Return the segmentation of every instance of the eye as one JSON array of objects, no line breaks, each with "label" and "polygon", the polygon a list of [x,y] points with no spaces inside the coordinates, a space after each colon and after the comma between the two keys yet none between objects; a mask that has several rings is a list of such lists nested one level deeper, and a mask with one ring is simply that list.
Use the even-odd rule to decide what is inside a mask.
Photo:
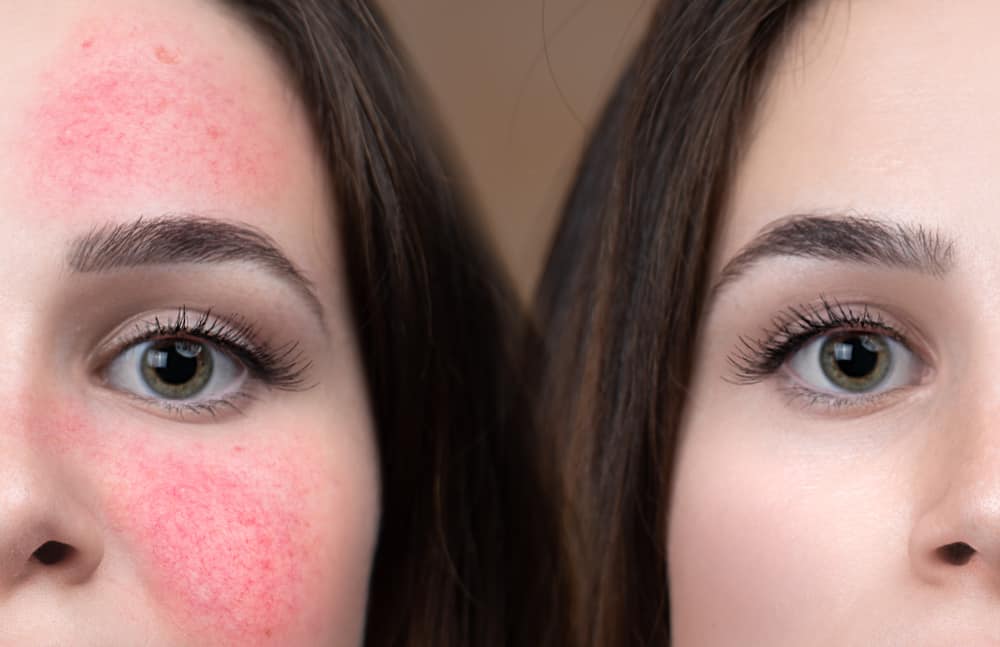
[{"label": "eye", "polygon": [[193,403],[220,399],[239,389],[246,378],[247,371],[243,365],[209,343],[189,338],[174,337],[156,339],[134,344],[125,349],[108,364],[105,373],[106,382],[115,388],[146,398],[184,403]]},{"label": "eye", "polygon": [[812,389],[834,394],[874,394],[888,391],[919,382],[922,366],[920,360],[901,343],[885,335],[863,332],[835,332],[818,337],[803,346],[789,358],[788,368]]}]

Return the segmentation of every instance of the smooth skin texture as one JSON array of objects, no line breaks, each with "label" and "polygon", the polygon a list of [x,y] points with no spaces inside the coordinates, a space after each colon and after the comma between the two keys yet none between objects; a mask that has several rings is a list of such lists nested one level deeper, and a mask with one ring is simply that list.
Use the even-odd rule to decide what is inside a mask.
[{"label": "smooth skin texture", "polygon": [[[358,645],[362,641],[368,580],[379,520],[378,471],[370,411],[348,308],[327,177],[302,106],[273,55],[250,29],[215,3],[199,0],[64,0],[40,3],[6,3],[0,27],[0,151],[0,311],[0,342],[6,350],[0,377],[0,644],[125,646],[238,645]],[[252,375],[218,396],[234,400],[212,408],[164,406],[163,398],[132,394],[143,377],[137,362],[111,365],[136,330],[146,331],[153,321],[176,322],[183,306],[191,323],[207,311],[218,326],[252,325],[254,342],[275,349],[294,347],[302,384],[290,389],[271,388]],[[71,242],[101,226],[192,215],[250,227],[268,237],[313,285],[319,308],[274,272],[250,262],[160,264],[105,272],[76,272],[66,262]],[[38,550],[55,541],[71,548],[56,558]]]},{"label": "smooth skin texture", "polygon": [[[715,275],[761,231],[790,214],[852,214],[924,228],[952,244],[952,264],[943,274],[808,258],[766,258],[718,293],[704,319],[695,376],[680,437],[667,534],[673,646],[928,645],[1000,645],[1000,393],[995,371],[1000,362],[1000,227],[995,208],[1000,202],[1000,128],[999,41],[1000,4],[984,1],[881,0],[819,3],[796,29],[774,66],[730,197],[714,267]],[[905,349],[893,358],[913,357],[921,369],[880,398],[834,405],[806,394],[809,358],[792,372],[789,359],[777,373],[754,384],[736,384],[728,360],[740,347],[739,338],[766,339],[773,318],[789,308],[818,303],[821,297],[870,312],[905,334]],[[974,552],[956,561],[942,547],[966,542]]]}]

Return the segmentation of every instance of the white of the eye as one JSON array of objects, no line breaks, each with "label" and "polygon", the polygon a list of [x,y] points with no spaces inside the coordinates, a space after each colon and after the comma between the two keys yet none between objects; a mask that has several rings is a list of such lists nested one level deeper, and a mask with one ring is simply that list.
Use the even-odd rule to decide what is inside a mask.
[{"label": "white of the eye", "polygon": [[[223,352],[219,351],[206,342],[199,347],[192,344],[185,345],[186,352],[194,352],[193,356],[206,351],[210,353],[213,365],[212,374],[207,382],[197,394],[190,398],[181,400],[166,398],[152,389],[143,378],[142,363],[152,361],[154,365],[165,365],[167,353],[152,353],[147,356],[146,351],[158,341],[151,340],[134,345],[128,348],[111,361],[104,374],[108,384],[117,389],[145,397],[173,402],[194,403],[218,399],[239,389],[246,377],[246,369]],[[177,348],[179,353],[184,354],[184,350]]]},{"label": "white of the eye", "polygon": [[[883,392],[914,384],[919,380],[920,360],[902,344],[888,337],[879,337],[886,343],[889,354],[889,366],[886,376],[868,391],[860,392],[847,390],[832,382],[826,375],[822,368],[821,357],[821,349],[831,335],[825,335],[816,338],[806,344],[789,358],[788,366],[792,373],[810,388],[817,391],[836,394],[871,394]],[[835,354],[842,350],[835,348]],[[849,346],[842,351],[850,351]],[[850,359],[841,357],[837,359]]]}]

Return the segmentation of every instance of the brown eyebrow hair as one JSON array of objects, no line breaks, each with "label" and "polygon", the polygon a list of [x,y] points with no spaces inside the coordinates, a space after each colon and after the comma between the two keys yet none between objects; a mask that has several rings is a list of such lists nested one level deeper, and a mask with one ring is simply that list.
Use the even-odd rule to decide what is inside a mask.
[{"label": "brown eyebrow hair", "polygon": [[883,221],[869,216],[791,215],[764,229],[733,258],[725,266],[711,291],[713,295],[742,276],[765,259],[782,256],[790,256],[823,260],[860,263],[915,271],[935,276],[943,276],[953,264],[954,243],[938,232],[922,226]]},{"label": "brown eyebrow hair", "polygon": [[323,324],[324,312],[312,283],[280,249],[269,236],[250,225],[189,214],[181,214],[152,218],[140,218],[130,222],[104,224],[71,241],[66,261],[72,271],[80,273],[97,273],[144,266],[168,264],[211,264],[231,262],[246,262],[257,265],[288,284],[305,299],[309,307]]}]

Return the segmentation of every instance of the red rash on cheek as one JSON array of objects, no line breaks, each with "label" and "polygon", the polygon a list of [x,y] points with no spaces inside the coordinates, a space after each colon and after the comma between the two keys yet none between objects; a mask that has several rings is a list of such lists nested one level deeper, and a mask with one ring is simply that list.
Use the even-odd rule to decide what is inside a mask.
[{"label": "red rash on cheek", "polygon": [[175,28],[164,25],[117,27],[102,24],[81,29],[41,78],[41,93],[34,108],[28,111],[25,150],[28,185],[36,199],[59,199],[72,204],[160,192],[181,192],[184,197],[265,199],[282,184],[282,171],[286,166],[276,137],[269,137],[264,111],[266,90],[241,80],[238,65],[210,53]]},{"label": "red rash on cheek", "polygon": [[293,462],[283,464],[275,452],[235,447],[219,457],[219,448],[185,448],[184,452],[150,448],[149,443],[135,444],[125,455],[130,458],[115,470],[122,481],[117,498],[110,505],[112,521],[123,535],[131,538],[145,563],[139,565],[170,612],[174,623],[208,644],[258,645],[283,644],[300,619],[306,600],[308,565],[316,560],[316,539],[301,503],[308,498],[302,483],[301,466]]},{"label": "red rash on cheek", "polygon": [[316,634],[316,611],[330,612],[315,600],[329,588],[329,536],[324,534],[315,503],[333,484],[321,465],[312,462],[316,452],[289,430],[275,430],[276,444],[251,435],[252,442],[237,444],[217,437],[206,440],[137,428],[122,428],[120,433],[97,427],[89,414],[76,410],[23,426],[42,431],[51,453],[67,457],[75,465],[90,465],[100,484],[102,514],[121,556],[136,573],[137,584],[169,625],[183,632],[184,645],[234,645],[258,647],[298,644]]}]

